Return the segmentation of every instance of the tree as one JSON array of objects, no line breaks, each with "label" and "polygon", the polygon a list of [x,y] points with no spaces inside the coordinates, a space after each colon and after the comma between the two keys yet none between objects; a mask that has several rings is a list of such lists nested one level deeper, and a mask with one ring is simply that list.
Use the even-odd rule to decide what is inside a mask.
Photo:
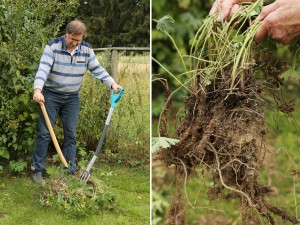
[{"label": "tree", "polygon": [[150,45],[150,0],[113,0],[109,1],[101,0],[80,0],[79,19],[82,19],[87,25],[89,34],[88,35],[87,41],[96,47],[100,47],[113,46],[117,47],[132,46],[140,46],[142,47]]}]

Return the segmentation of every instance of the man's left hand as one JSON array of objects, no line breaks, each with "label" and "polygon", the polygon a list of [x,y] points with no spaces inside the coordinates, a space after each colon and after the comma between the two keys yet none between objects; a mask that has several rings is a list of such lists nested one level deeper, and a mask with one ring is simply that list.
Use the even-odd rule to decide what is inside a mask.
[{"label": "man's left hand", "polygon": [[121,86],[116,83],[113,83],[111,87],[115,93],[116,95],[118,92],[119,87],[121,89],[123,89]]}]

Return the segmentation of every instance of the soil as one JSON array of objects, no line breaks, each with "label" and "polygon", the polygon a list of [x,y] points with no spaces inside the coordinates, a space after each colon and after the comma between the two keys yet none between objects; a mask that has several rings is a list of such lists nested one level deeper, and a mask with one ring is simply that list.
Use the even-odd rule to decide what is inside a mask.
[{"label": "soil", "polygon": [[[177,130],[177,137],[181,142],[164,151],[161,151],[159,157],[167,166],[176,165],[176,170],[175,175],[179,181],[186,175],[190,175],[193,170],[199,165],[203,165],[216,181],[214,186],[208,192],[209,199],[213,200],[219,198],[225,199],[232,198],[238,198],[240,201],[240,209],[243,225],[260,224],[258,216],[260,215],[268,220],[270,224],[274,224],[273,215],[277,215],[294,224],[298,223],[296,218],[287,214],[278,208],[269,204],[264,197],[266,193],[274,191],[274,189],[258,182],[259,170],[262,166],[263,160],[269,146],[265,141],[265,137],[267,130],[264,124],[264,114],[263,110],[264,102],[260,96],[264,87],[253,75],[250,74],[244,78],[243,85],[237,84],[238,88],[229,90],[230,82],[230,75],[224,75],[217,77],[213,83],[199,90],[196,95],[190,95],[186,100],[186,114]],[[178,187],[177,195],[170,208],[167,214],[167,225],[176,224],[185,224],[181,200],[180,187]],[[288,102],[279,106],[279,109],[284,112],[289,113],[293,110],[293,104]],[[183,186],[183,182],[176,182],[178,186]],[[180,223],[175,223],[178,219],[180,217]],[[232,193],[227,195],[229,189]],[[200,83],[199,79],[196,83]]]}]

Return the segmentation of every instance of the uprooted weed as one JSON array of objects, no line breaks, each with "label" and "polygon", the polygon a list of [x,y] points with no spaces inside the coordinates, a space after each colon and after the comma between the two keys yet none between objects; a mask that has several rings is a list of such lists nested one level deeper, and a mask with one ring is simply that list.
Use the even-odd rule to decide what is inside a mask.
[{"label": "uprooted weed", "polygon": [[57,173],[56,176],[47,181],[46,185],[42,186],[42,192],[40,196],[40,202],[43,206],[48,207],[52,207],[61,210],[62,212],[66,212],[69,216],[74,216],[74,217],[90,215],[99,212],[99,210],[109,209],[110,210],[114,208],[115,204],[115,196],[109,191],[107,186],[101,181],[96,178],[90,179],[85,183],[79,180],[78,176],[68,176],[61,173]]},{"label": "uprooted weed", "polygon": [[[257,94],[261,91],[261,85],[252,77],[247,77],[243,92],[238,91],[229,93],[215,83],[206,87],[206,93],[200,93],[196,96],[190,96],[186,103],[187,113],[180,126],[177,131],[180,142],[168,150],[161,151],[160,157],[168,165],[174,164],[178,167],[176,176],[182,177],[185,173],[189,174],[196,167],[201,164],[205,165],[207,169],[215,179],[219,180],[209,191],[209,196],[212,201],[218,198],[228,199],[231,198],[239,198],[241,203],[240,209],[247,209],[249,206],[257,210],[262,215],[268,218],[271,224],[275,224],[270,214],[272,212],[293,223],[297,223],[297,219],[287,214],[276,207],[267,203],[263,195],[273,191],[271,187],[258,183],[259,169],[261,168],[265,153],[270,150],[264,139],[266,132],[262,107],[263,103],[257,98]],[[251,214],[242,212],[243,220],[253,221],[256,214],[251,212]],[[225,196],[224,189],[228,189],[232,191],[231,195]],[[179,200],[174,201],[177,205]],[[225,82],[221,82],[221,87],[224,83]],[[245,222],[242,224],[249,224]]]},{"label": "uprooted weed", "polygon": [[[278,215],[283,219],[289,221],[294,224],[298,223],[298,219],[266,201],[265,194],[273,191],[272,187],[258,183],[259,171],[262,165],[266,152],[272,149],[265,140],[267,130],[264,123],[264,116],[265,96],[268,95],[278,99],[275,92],[281,87],[278,78],[278,73],[283,72],[273,64],[272,57],[253,43],[255,33],[260,24],[257,22],[243,31],[243,27],[247,24],[260,5],[260,2],[248,4],[228,23],[217,23],[214,17],[207,18],[196,36],[189,56],[191,68],[189,73],[192,77],[193,83],[185,104],[186,114],[177,130],[178,143],[160,152],[158,158],[164,161],[167,166],[175,165],[175,172],[177,188],[177,193],[167,214],[166,224],[185,224],[184,213],[181,196],[181,188],[186,177],[199,165],[203,165],[216,181],[213,187],[208,192],[208,196],[212,201],[218,198],[227,199],[236,198],[240,200],[240,212],[243,225],[254,224],[262,224],[261,216],[267,218],[270,224],[275,224],[272,214]],[[290,102],[279,104],[279,110],[286,113],[291,113],[294,105]],[[232,27],[233,21],[240,26],[237,30]],[[163,118],[168,110],[165,106]],[[187,88],[186,84],[181,85]]]}]

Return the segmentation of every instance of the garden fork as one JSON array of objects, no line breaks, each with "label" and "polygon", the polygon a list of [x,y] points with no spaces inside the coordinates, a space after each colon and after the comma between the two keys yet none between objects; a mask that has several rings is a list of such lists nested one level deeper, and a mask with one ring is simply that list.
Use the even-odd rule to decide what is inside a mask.
[{"label": "garden fork", "polygon": [[90,170],[98,156],[102,147],[104,140],[109,124],[112,114],[117,103],[121,98],[124,92],[124,89],[118,89],[118,94],[116,94],[113,92],[112,91],[111,98],[111,104],[109,113],[106,120],[104,128],[102,132],[101,137],[98,143],[98,145],[94,154],[85,171],[82,172],[79,179],[85,183],[89,180],[90,176]]}]

